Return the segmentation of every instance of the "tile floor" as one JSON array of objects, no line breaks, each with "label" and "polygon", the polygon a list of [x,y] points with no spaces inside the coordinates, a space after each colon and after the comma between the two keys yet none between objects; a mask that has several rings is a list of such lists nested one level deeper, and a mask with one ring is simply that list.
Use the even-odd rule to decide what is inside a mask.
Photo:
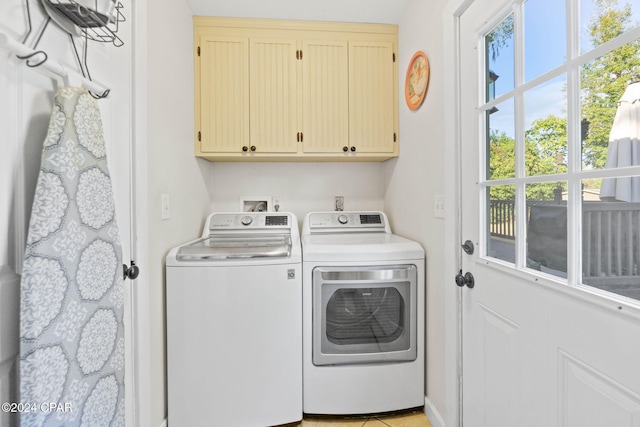
[{"label": "tile floor", "polygon": [[301,423],[301,427],[433,427],[422,411],[413,411],[404,413],[367,417],[305,417]]}]

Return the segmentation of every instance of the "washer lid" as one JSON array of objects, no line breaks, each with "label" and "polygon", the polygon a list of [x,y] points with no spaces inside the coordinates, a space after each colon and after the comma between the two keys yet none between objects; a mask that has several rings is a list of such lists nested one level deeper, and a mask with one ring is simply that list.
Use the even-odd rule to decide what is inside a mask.
[{"label": "washer lid", "polygon": [[419,243],[393,234],[383,233],[335,233],[331,234],[314,234],[302,236],[302,243],[303,261],[359,262],[376,261],[390,261],[416,259],[424,259],[424,251]]},{"label": "washer lid", "polygon": [[258,235],[254,234],[252,235],[227,235],[223,236],[215,235],[203,238],[182,246],[177,250],[176,259],[182,261],[241,259],[281,257],[287,257],[291,256],[292,242],[290,234],[272,234]]}]

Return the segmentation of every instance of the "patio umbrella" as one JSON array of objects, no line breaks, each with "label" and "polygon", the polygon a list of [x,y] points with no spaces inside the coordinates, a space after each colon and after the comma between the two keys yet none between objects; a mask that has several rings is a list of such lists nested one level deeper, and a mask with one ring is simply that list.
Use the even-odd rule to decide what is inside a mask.
[{"label": "patio umbrella", "polygon": [[[610,135],[605,168],[615,168],[640,165],[640,83],[632,83],[627,88],[619,101]],[[603,179],[600,195],[601,200],[608,201],[640,202],[640,177],[621,177],[617,178],[607,178]]]}]

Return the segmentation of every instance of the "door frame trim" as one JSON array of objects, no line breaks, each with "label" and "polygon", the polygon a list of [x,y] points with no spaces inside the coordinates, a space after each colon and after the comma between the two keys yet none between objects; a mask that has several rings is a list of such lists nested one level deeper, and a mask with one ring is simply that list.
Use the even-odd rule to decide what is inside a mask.
[{"label": "door frame trim", "polygon": [[[148,229],[146,222],[148,207],[147,197],[135,197],[135,195],[148,195],[148,168],[147,164],[148,152],[148,101],[147,71],[148,31],[147,19],[149,6],[148,0],[139,0],[132,3],[132,44],[130,65],[132,89],[130,99],[133,118],[130,132],[132,140],[131,157],[131,190],[132,194],[131,207],[132,241],[131,256],[139,265],[150,266],[148,255]],[[130,298],[133,312],[131,329],[133,346],[131,350],[133,359],[132,374],[132,388],[128,392],[132,396],[126,401],[134,407],[127,410],[128,415],[132,416],[134,425],[150,426],[152,417],[150,355],[150,319],[149,282],[146,267],[132,286]]]},{"label": "door frame trim", "polygon": [[464,12],[470,7],[474,0],[449,0],[443,10],[444,83],[445,93],[450,95],[444,98],[445,124],[445,192],[445,236],[452,236],[445,240],[445,277],[452,278],[445,286],[445,359],[448,363],[445,367],[445,400],[446,404],[445,417],[446,425],[450,427],[459,427],[463,426],[462,411],[462,353],[461,290],[452,280],[461,267],[461,248],[457,242],[461,242],[461,199],[461,146],[460,123],[461,106],[460,97],[461,74],[460,63],[460,19]]}]

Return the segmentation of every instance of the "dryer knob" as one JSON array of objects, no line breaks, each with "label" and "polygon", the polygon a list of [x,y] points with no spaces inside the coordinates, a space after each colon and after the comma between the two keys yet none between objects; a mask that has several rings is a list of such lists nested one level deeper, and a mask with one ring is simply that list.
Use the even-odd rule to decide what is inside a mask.
[{"label": "dryer knob", "polygon": [[241,224],[247,226],[251,224],[252,222],[252,217],[248,216],[245,216],[241,218]]},{"label": "dryer knob", "polygon": [[342,224],[347,224],[348,222],[348,216],[346,215],[339,215],[338,218],[338,222]]}]

